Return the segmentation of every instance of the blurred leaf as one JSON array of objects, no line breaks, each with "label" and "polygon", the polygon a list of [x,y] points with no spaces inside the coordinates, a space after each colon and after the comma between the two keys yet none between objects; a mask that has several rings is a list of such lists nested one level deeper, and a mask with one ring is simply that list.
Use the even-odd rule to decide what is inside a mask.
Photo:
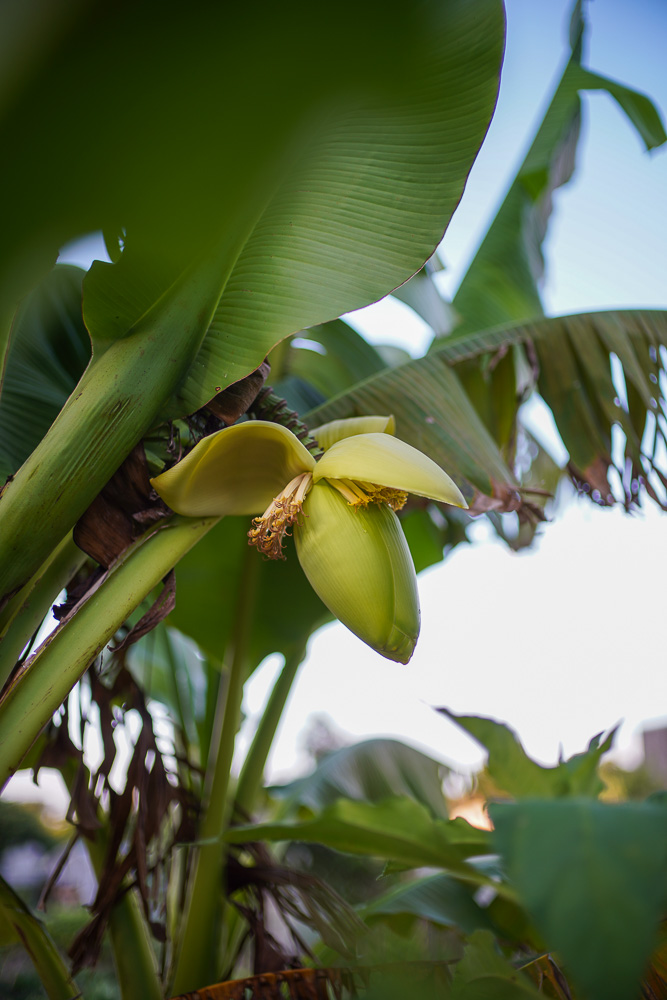
[{"label": "blurred leaf", "polygon": [[56,946],[41,921],[36,918],[23,901],[4,880],[0,878],[0,943],[7,944],[19,939],[27,952],[38,974],[45,992],[51,1000],[76,1000],[81,994]]},{"label": "blurred leaf", "polygon": [[4,851],[11,847],[31,842],[37,844],[45,851],[53,847],[59,838],[42,822],[40,817],[41,809],[40,805],[0,800],[0,858]]},{"label": "blurred leaf", "polygon": [[488,879],[465,862],[468,858],[489,853],[489,834],[471,827],[463,818],[447,821],[434,819],[423,805],[407,798],[391,798],[379,803],[369,803],[340,798],[318,814],[299,822],[280,822],[234,827],[225,836],[230,843],[242,843],[251,840],[283,841],[292,840],[319,843],[340,851],[387,859],[404,867],[443,866],[479,884],[486,884]]},{"label": "blurred leaf", "polygon": [[250,631],[249,659],[253,668],[269,653],[278,652],[288,655],[301,644],[310,632],[332,617],[315,594],[300,567],[292,541],[285,546],[285,561],[263,561],[255,551],[248,548],[247,532],[250,528],[250,518],[226,517],[209,534],[180,561],[176,569],[177,591],[176,606],[168,620],[169,624],[189,635],[213,659],[222,660],[237,614],[238,580],[245,559],[250,557],[255,589],[253,621]]},{"label": "blurred leaf", "polygon": [[467,516],[451,509],[451,514],[443,515],[441,525],[436,524],[428,508],[410,510],[401,513],[400,519],[402,528],[407,540],[417,573],[441,561],[456,545],[467,541],[466,529]]},{"label": "blurred leaf", "polygon": [[647,803],[605,804],[587,800],[529,801],[516,804],[493,804],[489,810],[496,829],[492,839],[506,862],[508,874],[518,891],[520,899],[532,915],[550,950],[556,951],[564,963],[565,971],[588,1000],[622,1000],[639,995],[639,983],[657,938],[658,921],[667,903],[667,808]]},{"label": "blurred leaf", "polygon": [[518,798],[538,796],[549,798],[586,795],[595,796],[605,787],[596,772],[602,755],[610,749],[616,730],[612,731],[602,743],[600,738],[601,734],[592,739],[586,752],[576,755],[554,767],[542,767],[527,756],[515,732],[506,725],[489,718],[470,716],[458,716],[444,708],[437,710],[459,726],[487,750],[489,755],[486,769],[496,788]]},{"label": "blurred leaf", "polygon": [[494,930],[493,925],[486,912],[473,899],[473,889],[447,875],[437,874],[396,886],[363,908],[361,915],[365,921],[382,920],[392,925],[392,918],[399,918],[403,923],[407,917],[412,924],[418,918],[443,927],[457,927],[467,934],[479,929]]},{"label": "blurred leaf", "polygon": [[456,314],[453,308],[440,294],[432,276],[434,269],[429,261],[420,271],[394,291],[393,296],[411,307],[431,328],[436,337],[448,335],[456,324]]},{"label": "blurred leaf", "polygon": [[[289,374],[299,377],[308,383],[326,399],[340,392],[359,381],[384,369],[385,364],[378,352],[344,321],[339,319],[311,328],[304,332],[304,346],[291,348],[288,356],[287,369]],[[308,342],[313,342],[314,347],[320,346],[320,351],[308,347]]]},{"label": "blurred leaf", "polygon": [[[544,314],[539,291],[544,269],[542,246],[551,216],[553,192],[569,180],[573,174],[581,120],[580,90],[606,90],[626,113],[649,150],[667,140],[660,117],[648,98],[622,85],[584,69],[580,66],[584,27],[580,6],[575,17],[571,40],[573,53],[533,142],[504,201],[489,228],[453,299],[452,305],[462,320],[453,333],[454,338],[464,338],[478,330],[506,323],[524,321]],[[521,401],[517,392],[515,369],[522,365],[516,348],[505,355],[485,356],[482,361],[468,360],[461,363],[457,371],[464,388],[487,428],[510,461],[517,407]],[[447,338],[435,336],[431,352],[447,344]],[[549,362],[557,362],[558,355],[555,351]],[[589,469],[585,464],[577,466],[580,470]]]},{"label": "blurred leaf", "polygon": [[538,998],[540,994],[525,977],[508,962],[499,952],[493,937],[488,931],[480,930],[472,934],[466,947],[462,959],[456,964],[451,993],[452,1000],[527,1000],[527,998]]},{"label": "blurred leaf", "polygon": [[83,321],[81,306],[81,284],[84,272],[72,266],[58,264],[21,306],[13,322],[4,368],[0,358],[0,376],[2,380],[2,393],[0,397],[0,483],[17,470],[43,437],[76,385],[90,359],[90,340]]},{"label": "blurred leaf", "polygon": [[206,716],[207,674],[207,664],[197,646],[182,633],[161,623],[129,649],[127,667],[146,696],[159,702],[168,708],[173,722],[181,730],[188,753],[199,750],[199,730]]},{"label": "blurred leaf", "polygon": [[648,96],[609,78],[579,67],[575,77],[580,90],[605,90],[615,100],[636,130],[645,148],[649,151],[662,145],[667,141],[667,136],[661,115],[652,101]]},{"label": "blurred leaf", "polygon": [[336,751],[325,756],[311,774],[285,785],[270,788],[272,795],[285,801],[290,812],[303,805],[315,812],[331,805],[341,798],[356,801],[378,803],[395,796],[410,797],[428,810],[431,816],[443,819],[447,819],[447,809],[441,785],[448,768],[426,755],[398,741],[387,739],[372,739]]},{"label": "blurred leaf", "polygon": [[277,396],[285,399],[290,409],[298,413],[303,413],[325,402],[325,397],[308,382],[299,376],[293,375],[289,375],[272,381],[272,386]]},{"label": "blurred leaf", "polygon": [[[661,506],[665,506],[665,471],[659,456],[667,438],[662,414],[667,404],[664,393],[667,358],[667,311],[637,310],[591,313],[533,321],[524,324],[479,332],[444,344],[436,356],[456,366],[462,361],[511,344],[533,344],[538,366],[537,389],[552,410],[558,432],[570,454],[569,471],[577,485],[599,502],[614,502],[607,477],[608,468],[615,467],[620,478],[626,507],[640,501],[643,490]],[[612,425],[619,425],[625,436],[623,452],[616,461],[611,454]]]}]

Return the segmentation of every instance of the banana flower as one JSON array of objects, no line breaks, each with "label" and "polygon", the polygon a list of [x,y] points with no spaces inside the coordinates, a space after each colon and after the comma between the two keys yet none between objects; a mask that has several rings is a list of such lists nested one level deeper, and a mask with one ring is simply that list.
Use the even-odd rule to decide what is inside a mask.
[{"label": "banana flower", "polygon": [[292,528],[299,562],[309,582],[331,613],[366,643],[386,658],[407,664],[418,638],[420,621],[416,576],[408,546],[395,511],[402,507],[409,493],[463,507],[468,506],[453,480],[427,456],[394,436],[394,417],[369,416],[331,422],[311,432],[325,452],[318,462],[291,430],[273,422],[254,420],[235,425],[202,439],[180,463],[150,481],[172,510],[187,516],[255,515],[248,539],[267,559],[283,559],[283,541]]}]

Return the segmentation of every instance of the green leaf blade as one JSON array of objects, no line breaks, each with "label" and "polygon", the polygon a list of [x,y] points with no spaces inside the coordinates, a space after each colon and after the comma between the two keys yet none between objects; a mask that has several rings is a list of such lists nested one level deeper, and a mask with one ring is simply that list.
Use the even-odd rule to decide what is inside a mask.
[{"label": "green leaf blade", "polygon": [[527,801],[516,805],[496,804],[489,807],[495,830],[493,841],[505,860],[510,878],[549,948],[557,951],[575,984],[589,1000],[626,1000],[639,994],[639,983],[657,936],[658,921],[667,902],[667,809],[647,803],[625,803],[613,806],[593,801],[575,799],[567,801]]},{"label": "green leaf blade", "polygon": [[225,835],[229,843],[241,843],[259,839],[272,841],[299,840],[318,843],[348,853],[379,857],[408,868],[426,866],[446,867],[455,872],[480,883],[488,881],[465,862],[467,858],[489,853],[489,841],[487,832],[472,827],[463,820],[442,821],[433,819],[424,806],[408,798],[395,798],[376,803],[359,802],[340,798],[316,815],[299,822],[281,822],[235,827]]}]

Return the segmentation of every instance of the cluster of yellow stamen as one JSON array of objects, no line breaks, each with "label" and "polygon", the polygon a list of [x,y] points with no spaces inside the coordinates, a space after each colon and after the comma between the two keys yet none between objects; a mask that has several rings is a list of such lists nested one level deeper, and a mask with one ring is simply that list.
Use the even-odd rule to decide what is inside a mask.
[{"label": "cluster of yellow stamen", "polygon": [[351,506],[357,507],[366,507],[370,503],[381,504],[385,503],[395,511],[401,510],[409,498],[407,492],[362,481],[355,481],[346,479],[337,480],[331,479],[330,483],[338,490]]},{"label": "cluster of yellow stamen", "polygon": [[304,500],[312,484],[312,473],[302,473],[289,482],[279,496],[275,498],[261,516],[253,519],[253,528],[248,532],[249,544],[255,546],[266,557],[273,560],[285,558],[283,551],[283,541],[291,526],[297,522],[302,510]]}]

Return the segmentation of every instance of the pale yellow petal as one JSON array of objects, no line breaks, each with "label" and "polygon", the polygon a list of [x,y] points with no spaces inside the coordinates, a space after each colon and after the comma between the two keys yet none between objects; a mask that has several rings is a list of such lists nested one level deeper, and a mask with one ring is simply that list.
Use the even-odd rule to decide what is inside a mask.
[{"label": "pale yellow petal", "polygon": [[157,492],[174,511],[187,516],[205,516],[262,513],[288,482],[300,473],[312,470],[315,464],[312,455],[288,429],[276,423],[256,420],[238,424],[204,438],[179,464],[150,481]]},{"label": "pale yellow petal", "polygon": [[302,522],[293,529],[298,558],[311,585],[331,613],[362,640],[386,658],[404,663],[410,659],[418,637],[420,620],[416,577],[409,549],[396,515],[386,505],[353,510],[336,490],[321,482],[312,489],[305,501]]},{"label": "pale yellow petal", "polygon": [[466,502],[455,483],[440,467],[424,454],[401,440],[386,434],[370,433],[343,439],[334,444],[317,463],[313,472],[314,483],[322,479],[348,479],[371,483],[430,498],[461,507],[467,507]]},{"label": "pale yellow petal", "polygon": [[384,433],[392,435],[395,433],[395,419],[392,414],[388,416],[365,416],[335,420],[314,429],[311,433],[325,451],[338,441],[351,436],[368,433]]}]

